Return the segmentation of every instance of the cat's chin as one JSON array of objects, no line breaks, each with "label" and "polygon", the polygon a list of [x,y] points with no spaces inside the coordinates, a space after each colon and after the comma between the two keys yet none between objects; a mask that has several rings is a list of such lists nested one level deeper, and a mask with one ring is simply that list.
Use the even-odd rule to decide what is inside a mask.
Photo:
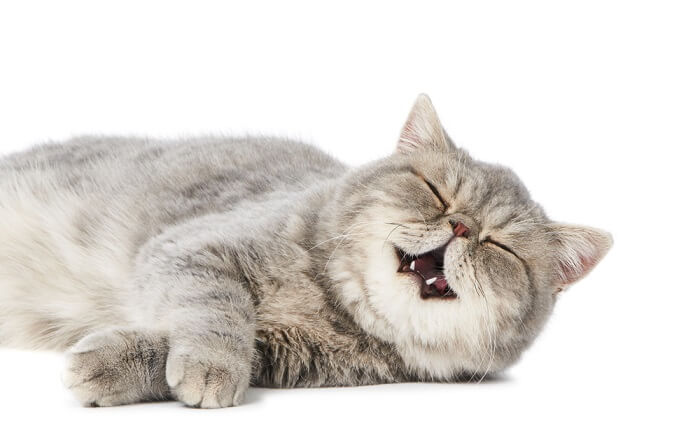
[{"label": "cat's chin", "polygon": [[398,247],[394,248],[399,261],[399,267],[396,273],[403,274],[409,274],[416,278],[417,285],[419,288],[421,299],[450,300],[456,299],[457,295],[449,285],[444,274],[444,256],[447,244],[438,248],[418,255],[410,255]]}]

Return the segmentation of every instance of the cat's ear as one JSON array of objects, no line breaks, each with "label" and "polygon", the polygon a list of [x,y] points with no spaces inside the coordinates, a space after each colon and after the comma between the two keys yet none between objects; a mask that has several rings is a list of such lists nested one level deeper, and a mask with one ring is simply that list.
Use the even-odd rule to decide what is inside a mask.
[{"label": "cat's ear", "polygon": [[554,223],[549,225],[554,235],[555,268],[558,290],[564,289],[584,277],[596,266],[609,250],[613,243],[612,237],[609,233],[595,228],[558,223]]},{"label": "cat's ear", "polygon": [[445,132],[441,124],[436,111],[429,97],[425,94],[420,94],[417,99],[404,125],[397,145],[396,152],[406,154],[418,151],[441,151],[443,152],[452,150],[454,146]]}]

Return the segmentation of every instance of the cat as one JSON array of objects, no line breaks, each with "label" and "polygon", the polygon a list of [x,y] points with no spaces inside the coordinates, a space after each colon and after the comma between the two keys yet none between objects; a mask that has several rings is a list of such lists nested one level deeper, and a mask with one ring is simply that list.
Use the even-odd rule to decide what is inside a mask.
[{"label": "cat", "polygon": [[82,404],[99,407],[175,398],[191,407],[216,408],[240,404],[249,385],[275,387],[350,386],[411,381],[466,381],[497,373],[514,363],[543,327],[560,292],[590,272],[612,246],[611,235],[595,228],[552,222],[509,168],[477,161],[453,143],[445,131],[428,96],[419,95],[392,154],[353,170],[310,145],[271,137],[205,137],[171,141],[124,137],[80,137],[4,157],[0,166],[0,345],[68,351],[64,382]]}]

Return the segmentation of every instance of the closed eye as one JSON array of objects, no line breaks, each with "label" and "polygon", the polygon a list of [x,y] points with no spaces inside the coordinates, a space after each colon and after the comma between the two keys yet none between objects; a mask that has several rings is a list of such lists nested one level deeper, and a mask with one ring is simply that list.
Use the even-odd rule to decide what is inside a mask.
[{"label": "closed eye", "polygon": [[487,236],[483,241],[482,243],[488,243],[497,247],[509,253],[517,258],[522,261],[520,258],[512,249],[505,245],[499,242],[494,240]]},{"label": "closed eye", "polygon": [[444,211],[445,211],[450,207],[440,194],[436,187],[431,183],[427,180],[425,178],[421,177],[426,184],[434,195],[439,201],[443,207]]}]

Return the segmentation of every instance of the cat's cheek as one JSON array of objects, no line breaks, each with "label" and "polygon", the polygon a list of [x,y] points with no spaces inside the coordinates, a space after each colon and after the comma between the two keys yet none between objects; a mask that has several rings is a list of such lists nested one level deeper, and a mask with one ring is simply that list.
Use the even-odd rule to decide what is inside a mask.
[{"label": "cat's cheek", "polygon": [[491,248],[483,251],[480,256],[474,257],[475,271],[475,279],[479,282],[485,296],[500,318],[520,318],[532,302],[531,285],[526,268],[521,261],[506,254],[494,250],[499,248]]},{"label": "cat's cheek", "polygon": [[366,262],[360,277],[345,284],[342,290],[343,298],[352,308],[354,319],[370,334],[394,343],[407,364],[413,369],[436,378],[447,378],[465,370],[475,370],[483,359],[484,348],[483,325],[485,321],[483,306],[474,296],[474,291],[465,292],[462,297],[448,300],[421,300],[419,284],[415,276],[397,273],[396,253],[382,249],[382,240],[375,243],[369,241],[364,245],[363,256]]}]

